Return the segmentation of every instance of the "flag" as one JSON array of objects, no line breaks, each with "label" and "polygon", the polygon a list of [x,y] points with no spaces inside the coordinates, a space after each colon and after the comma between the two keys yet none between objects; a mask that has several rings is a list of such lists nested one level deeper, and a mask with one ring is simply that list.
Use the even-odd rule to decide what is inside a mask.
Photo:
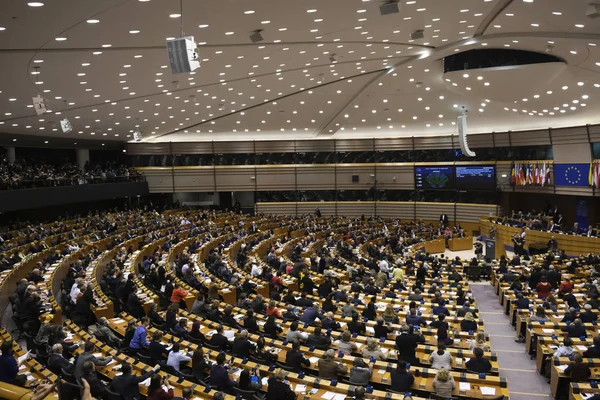
[{"label": "flag", "polygon": [[590,164],[554,164],[555,186],[588,186],[589,180],[585,180],[589,175]]},{"label": "flag", "polygon": [[511,169],[511,177],[510,179],[511,185],[515,185],[516,181],[515,170],[516,166],[513,162]]},{"label": "flag", "polygon": [[595,188],[599,188],[600,186],[600,161],[596,159],[591,165],[589,177],[588,182],[589,185]]}]

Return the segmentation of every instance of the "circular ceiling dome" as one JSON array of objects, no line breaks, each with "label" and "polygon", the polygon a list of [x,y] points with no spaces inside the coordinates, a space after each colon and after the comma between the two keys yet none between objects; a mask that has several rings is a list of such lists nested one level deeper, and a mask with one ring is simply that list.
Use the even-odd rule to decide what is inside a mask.
[{"label": "circular ceiling dome", "polygon": [[474,50],[457,54],[444,58],[444,69],[443,80],[447,89],[458,94],[477,97],[506,103],[528,97],[546,87],[562,75],[567,68],[567,64],[562,60],[552,55],[519,50],[488,49],[484,50]]}]

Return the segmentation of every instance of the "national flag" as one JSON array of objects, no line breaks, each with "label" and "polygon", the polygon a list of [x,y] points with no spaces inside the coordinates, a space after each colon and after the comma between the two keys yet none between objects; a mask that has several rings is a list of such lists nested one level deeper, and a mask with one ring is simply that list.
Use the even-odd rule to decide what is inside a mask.
[{"label": "national flag", "polygon": [[511,177],[510,179],[511,185],[515,185],[516,181],[515,170],[516,166],[514,162],[511,167]]}]

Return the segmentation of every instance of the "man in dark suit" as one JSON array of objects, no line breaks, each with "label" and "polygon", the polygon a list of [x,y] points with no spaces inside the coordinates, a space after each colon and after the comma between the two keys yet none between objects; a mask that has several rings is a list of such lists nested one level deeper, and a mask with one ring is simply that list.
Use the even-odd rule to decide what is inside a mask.
[{"label": "man in dark suit", "polygon": [[400,360],[397,364],[397,369],[390,371],[391,381],[391,390],[398,392],[403,393],[411,391],[414,381],[414,377],[411,373],[407,371],[405,361]]},{"label": "man in dark suit", "polygon": [[571,324],[564,328],[562,330],[567,333],[568,337],[573,338],[587,337],[586,328],[582,325],[582,321],[579,319],[575,319],[572,324]]},{"label": "man in dark suit", "polygon": [[68,373],[73,373],[75,366],[63,357],[63,348],[61,344],[57,343],[52,346],[52,354],[48,358],[47,364],[50,370],[59,376],[62,372],[60,371],[63,369]]},{"label": "man in dark suit", "polygon": [[218,325],[216,329],[216,333],[213,334],[209,342],[210,345],[214,346],[219,348],[220,350],[225,351],[229,348],[229,342],[227,338],[223,335],[223,329],[224,329],[222,325]]},{"label": "man in dark suit", "polygon": [[489,360],[483,358],[484,352],[481,348],[475,348],[473,352],[475,357],[470,359],[466,364],[467,371],[472,371],[478,373],[488,373],[493,368]]},{"label": "man in dark suit", "polygon": [[556,289],[560,286],[561,274],[560,272],[556,271],[554,265],[549,265],[549,270],[546,275],[547,279],[547,281],[551,284],[554,289]]},{"label": "man in dark suit", "polygon": [[242,330],[239,335],[239,336],[234,339],[232,347],[232,353],[240,357],[244,358],[248,358],[251,352],[254,352],[256,348],[248,339],[248,330]]},{"label": "man in dark suit", "polygon": [[600,358],[600,335],[598,335],[593,337],[593,346],[589,347],[583,354],[584,359],[585,358]]},{"label": "man in dark suit", "polygon": [[554,220],[550,220],[548,230],[548,232],[554,232],[558,230],[558,228],[557,224],[554,223]]},{"label": "man in dark suit", "polygon": [[448,226],[448,216],[445,214],[441,214],[440,217],[440,221],[444,227],[444,228]]},{"label": "man in dark suit", "polygon": [[292,343],[292,349],[287,352],[286,356],[286,360],[285,362],[286,366],[293,368],[293,372],[299,372],[305,367],[310,367],[310,361],[304,357],[303,353],[300,352],[300,344],[297,340]]},{"label": "man in dark suit", "polygon": [[307,344],[310,346],[314,346],[320,349],[328,348],[331,344],[331,339],[327,336],[322,334],[321,327],[315,327],[314,331],[315,332],[309,335]]},{"label": "man in dark suit", "polygon": [[158,364],[150,371],[140,376],[132,375],[132,368],[130,364],[124,361],[121,366],[122,375],[114,377],[109,386],[110,391],[121,394],[122,398],[125,400],[133,400],[140,397],[139,390],[139,384],[149,378],[156,374],[160,367]]},{"label": "man in dark suit", "polygon": [[209,385],[218,390],[223,391],[227,393],[231,393],[235,384],[229,377],[227,368],[224,366],[226,357],[225,353],[222,352],[217,355],[216,364],[212,364],[210,376]]},{"label": "man in dark suit", "polygon": [[101,398],[106,390],[107,389],[107,385],[99,379],[95,370],[95,364],[91,361],[84,361],[82,368],[82,372],[81,379],[84,379],[89,383],[91,395],[95,398]]},{"label": "man in dark suit", "polygon": [[593,225],[589,225],[587,230],[585,234],[585,236],[590,237],[594,237],[596,236],[592,226]]},{"label": "man in dark suit", "polygon": [[425,339],[422,335],[414,333],[412,326],[402,325],[402,333],[396,337],[396,349],[399,351],[398,358],[414,365],[418,365],[418,360],[415,355],[415,351],[419,343],[420,344],[425,343]]}]

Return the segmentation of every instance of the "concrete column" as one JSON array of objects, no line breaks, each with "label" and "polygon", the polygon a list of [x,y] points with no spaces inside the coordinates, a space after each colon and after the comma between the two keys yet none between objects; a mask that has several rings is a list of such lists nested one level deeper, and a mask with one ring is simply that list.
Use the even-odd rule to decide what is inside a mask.
[{"label": "concrete column", "polygon": [[10,165],[14,163],[16,158],[15,153],[15,147],[6,147],[6,156]]},{"label": "concrete column", "polygon": [[89,149],[76,149],[76,155],[77,163],[80,169],[83,171],[86,163],[90,161]]}]

